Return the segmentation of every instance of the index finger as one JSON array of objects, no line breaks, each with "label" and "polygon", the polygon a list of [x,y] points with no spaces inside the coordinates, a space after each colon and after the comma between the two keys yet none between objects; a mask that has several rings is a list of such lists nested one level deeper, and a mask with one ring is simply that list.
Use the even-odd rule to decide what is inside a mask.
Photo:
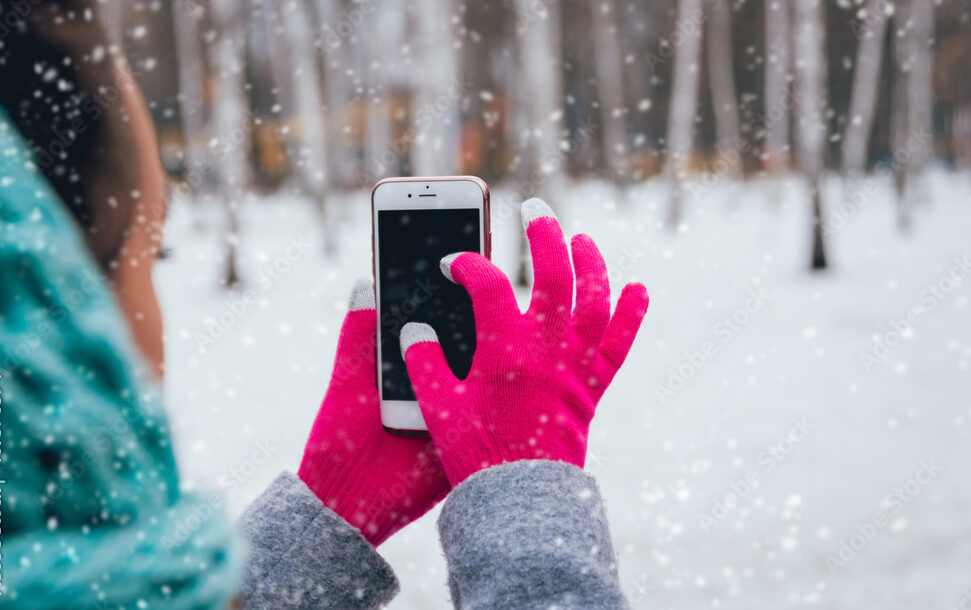
[{"label": "index finger", "polygon": [[522,204],[522,221],[529,243],[534,271],[534,282],[531,303],[527,313],[537,317],[556,318],[567,318],[570,314],[573,292],[573,272],[562,230],[555,214],[545,202],[538,198],[531,198]]}]

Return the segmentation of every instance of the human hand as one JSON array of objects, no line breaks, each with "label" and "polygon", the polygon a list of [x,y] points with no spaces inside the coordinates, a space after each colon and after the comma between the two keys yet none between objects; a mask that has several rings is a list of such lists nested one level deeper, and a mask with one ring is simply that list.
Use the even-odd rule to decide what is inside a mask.
[{"label": "human hand", "polygon": [[362,279],[354,286],[349,311],[342,326],[331,381],[307,442],[298,475],[323,503],[360,531],[375,548],[396,531],[424,514],[448,493],[450,486],[431,442],[427,437],[394,436],[382,427],[375,364],[376,316],[374,290],[371,281]]},{"label": "human hand", "polygon": [[480,254],[468,252],[448,255],[440,262],[445,277],[464,286],[472,298],[476,329],[476,347],[470,371],[465,380],[458,380],[449,368],[434,330],[427,324],[409,323],[401,330],[401,347],[416,397],[452,487],[479,470],[504,462],[526,459],[561,460],[583,467],[589,425],[598,401],[628,354],[649,302],[645,286],[636,282],[626,285],[611,318],[606,263],[590,236],[576,235],[571,243],[577,282],[576,306],[571,315],[574,273],[561,229],[553,212],[543,201],[534,198],[523,203],[522,214],[534,266],[535,280],[529,310],[520,314],[510,282],[494,264]]}]

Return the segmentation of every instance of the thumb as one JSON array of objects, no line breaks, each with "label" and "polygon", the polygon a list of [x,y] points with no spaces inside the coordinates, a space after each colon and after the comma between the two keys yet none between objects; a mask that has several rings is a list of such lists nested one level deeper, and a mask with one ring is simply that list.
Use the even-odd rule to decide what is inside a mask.
[{"label": "thumb", "polygon": [[400,333],[400,342],[402,353],[415,394],[425,421],[430,430],[442,419],[448,416],[448,402],[442,398],[450,396],[459,382],[452,372],[447,362],[435,331],[429,324],[410,322],[403,326]]},{"label": "thumb", "polygon": [[377,321],[376,317],[374,289],[371,280],[359,279],[353,287],[349,303],[349,309],[341,328],[335,360],[334,377],[341,380],[349,378],[358,378],[363,375],[370,379],[375,379],[375,338]]}]

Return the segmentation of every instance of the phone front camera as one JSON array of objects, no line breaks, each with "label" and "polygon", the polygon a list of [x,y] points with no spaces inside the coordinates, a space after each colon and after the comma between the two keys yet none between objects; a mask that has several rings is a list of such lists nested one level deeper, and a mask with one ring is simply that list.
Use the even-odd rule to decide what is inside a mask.
[{"label": "phone front camera", "polygon": [[409,193],[408,196],[408,198],[411,198],[412,196],[413,195]]}]

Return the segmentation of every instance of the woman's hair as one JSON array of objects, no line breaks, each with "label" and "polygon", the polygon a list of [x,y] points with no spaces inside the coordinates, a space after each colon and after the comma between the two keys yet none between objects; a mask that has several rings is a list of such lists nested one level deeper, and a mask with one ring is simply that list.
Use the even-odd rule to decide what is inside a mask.
[{"label": "woman's hair", "polygon": [[126,127],[128,119],[122,98],[120,75],[110,51],[110,43],[98,18],[96,0],[0,0],[0,102],[33,151],[36,164],[82,228],[89,249],[102,267],[108,269],[119,252],[133,217],[132,190],[136,188],[138,167],[135,144]]}]

